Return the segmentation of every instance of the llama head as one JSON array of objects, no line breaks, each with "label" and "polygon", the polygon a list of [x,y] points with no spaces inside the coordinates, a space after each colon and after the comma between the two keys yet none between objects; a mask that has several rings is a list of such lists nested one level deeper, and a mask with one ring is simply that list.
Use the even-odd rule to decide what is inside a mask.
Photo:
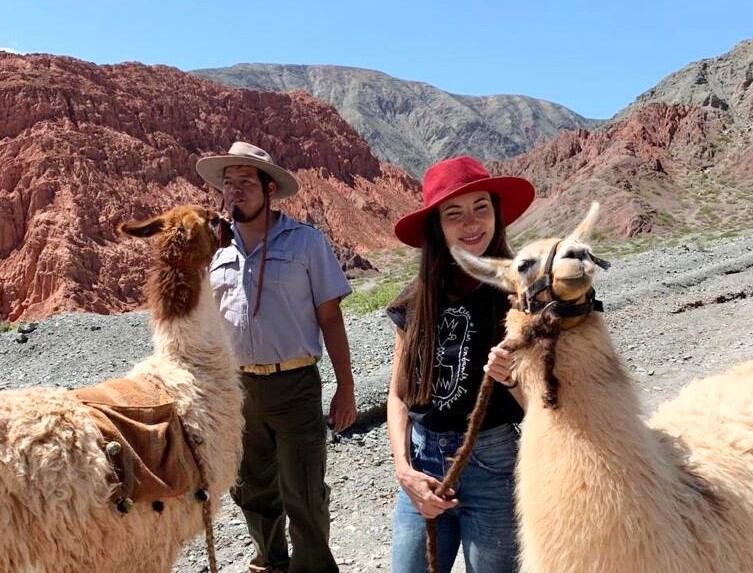
[{"label": "llama head", "polygon": [[121,224],[118,229],[122,233],[141,238],[155,237],[155,257],[149,274],[148,293],[147,297],[155,319],[164,320],[185,317],[199,304],[202,282],[215,251],[220,247],[229,246],[232,235],[231,225],[215,211],[195,206],[178,206],[162,214],[143,221],[133,221]]},{"label": "llama head", "polygon": [[525,246],[514,259],[496,259],[475,257],[460,249],[452,248],[452,254],[460,266],[472,276],[512,293],[517,300],[517,310],[511,310],[507,317],[507,335],[504,346],[509,350],[515,350],[528,346],[535,341],[542,352],[541,357],[544,370],[541,377],[542,388],[538,381],[539,377],[527,377],[523,386],[525,394],[540,393],[545,407],[555,409],[559,406],[559,380],[554,374],[555,350],[560,331],[567,324],[573,326],[600,304],[595,300],[592,285],[597,265],[607,269],[608,264],[591,253],[588,243],[598,212],[598,203],[593,203],[587,215],[570,235],[563,239],[543,239]]},{"label": "llama head", "polygon": [[215,211],[196,206],[184,205],[169,210],[161,214],[142,221],[132,221],[120,224],[118,228],[119,232],[142,238],[157,236],[156,247],[156,256],[163,262],[173,267],[188,270],[203,270],[208,266],[217,248],[228,246],[232,235],[230,224]]},{"label": "llama head", "polygon": [[[553,238],[538,240],[522,248],[514,259],[496,259],[485,257],[476,257],[457,247],[451,249],[454,258],[465,272],[478,279],[512,293],[517,299],[519,308],[525,308],[525,300],[533,298],[537,303],[545,303],[555,300],[574,303],[585,301],[591,291],[597,265],[604,267],[608,264],[593,255],[588,244],[598,213],[599,204],[594,202],[588,213],[572,233],[564,239]],[[537,285],[547,284],[549,288],[544,288],[535,293]],[[548,263],[551,256],[550,270]]]}]

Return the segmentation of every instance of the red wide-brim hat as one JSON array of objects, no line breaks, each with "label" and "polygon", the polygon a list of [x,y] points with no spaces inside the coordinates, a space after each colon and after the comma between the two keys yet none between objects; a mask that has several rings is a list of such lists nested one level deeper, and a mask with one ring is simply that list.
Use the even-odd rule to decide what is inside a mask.
[{"label": "red wide-brim hat", "polygon": [[477,160],[468,156],[462,156],[439,162],[431,166],[425,173],[422,190],[424,207],[400,218],[395,225],[394,231],[398,239],[409,246],[421,248],[426,234],[426,220],[433,210],[442,202],[453,197],[475,191],[486,191],[498,197],[499,214],[506,227],[521,216],[533,201],[535,194],[534,188],[530,182],[522,178],[505,176],[491,177],[482,164]]}]

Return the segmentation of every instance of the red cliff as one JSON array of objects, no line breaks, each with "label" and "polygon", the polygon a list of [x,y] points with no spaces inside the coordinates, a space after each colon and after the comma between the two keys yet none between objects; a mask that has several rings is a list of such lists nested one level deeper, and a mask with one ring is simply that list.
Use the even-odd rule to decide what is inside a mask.
[{"label": "red cliff", "polygon": [[143,303],[142,289],[146,252],[144,245],[116,238],[114,230],[122,220],[148,216],[177,203],[188,202],[217,206],[220,197],[198,178],[193,167],[201,154],[223,152],[238,138],[264,147],[280,164],[294,172],[303,182],[301,193],[281,205],[295,217],[315,224],[327,233],[345,262],[368,264],[361,258],[371,250],[396,246],[391,230],[395,218],[417,204],[418,183],[397,168],[379,163],[363,139],[330,106],[301,93],[281,94],[229,89],[171,68],[130,63],[111,66],[100,66],[65,57],[0,53],[0,319],[13,320],[40,318],[60,311],[85,310],[105,313],[133,309]]}]

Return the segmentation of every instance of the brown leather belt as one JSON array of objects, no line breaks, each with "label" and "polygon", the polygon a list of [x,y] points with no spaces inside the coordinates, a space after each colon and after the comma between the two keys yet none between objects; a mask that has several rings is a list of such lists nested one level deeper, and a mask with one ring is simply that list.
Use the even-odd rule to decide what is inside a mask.
[{"label": "brown leather belt", "polygon": [[315,364],[317,361],[316,357],[310,356],[309,357],[295,358],[280,363],[264,364],[247,364],[240,367],[241,372],[259,375],[267,375],[309,366]]}]

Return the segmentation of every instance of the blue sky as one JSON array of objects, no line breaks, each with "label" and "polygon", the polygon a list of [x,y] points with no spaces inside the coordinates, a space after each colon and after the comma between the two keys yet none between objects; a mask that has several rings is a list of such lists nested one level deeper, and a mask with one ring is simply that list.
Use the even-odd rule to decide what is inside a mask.
[{"label": "blue sky", "polygon": [[403,79],[424,81],[454,93],[484,95],[503,93],[522,94],[558,102],[587,117],[608,118],[670,73],[695,60],[720,55],[742,40],[753,37],[753,2],[747,0],[610,2],[602,1],[427,1],[290,0],[193,2],[169,0],[131,1],[0,0],[0,47],[18,51],[63,54],[98,63],[130,61],[167,64],[186,70],[245,62],[346,65],[376,69]]}]

